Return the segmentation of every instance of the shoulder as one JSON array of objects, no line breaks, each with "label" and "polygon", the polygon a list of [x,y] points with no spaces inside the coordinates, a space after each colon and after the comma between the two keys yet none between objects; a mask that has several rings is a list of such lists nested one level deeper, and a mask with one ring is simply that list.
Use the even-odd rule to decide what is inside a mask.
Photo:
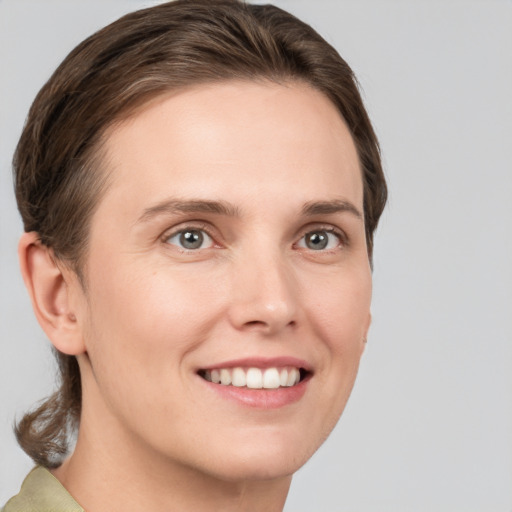
[{"label": "shoulder", "polygon": [[82,508],[72,497],[55,477],[45,468],[37,466],[28,474],[23,483],[19,493],[8,501],[1,512],[85,512]]}]

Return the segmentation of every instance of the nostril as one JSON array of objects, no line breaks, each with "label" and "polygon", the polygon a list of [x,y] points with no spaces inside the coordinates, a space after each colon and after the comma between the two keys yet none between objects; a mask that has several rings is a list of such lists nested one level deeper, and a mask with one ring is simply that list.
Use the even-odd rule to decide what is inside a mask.
[{"label": "nostril", "polygon": [[266,323],[262,321],[254,320],[255,321],[250,321],[246,322],[245,326],[257,326],[255,327],[264,326],[266,325]]},{"label": "nostril", "polygon": [[295,327],[296,323],[295,321],[291,321],[283,324],[276,322],[271,321],[267,322],[260,320],[255,320],[251,321],[248,321],[243,324],[243,329],[246,329],[248,331],[259,331],[266,334],[270,334],[274,333],[283,328]]},{"label": "nostril", "polygon": [[[265,326],[269,324],[271,322],[266,322],[262,320],[252,320],[254,321],[249,321],[245,322],[245,325],[250,326]],[[285,325],[291,326],[295,326],[296,321],[292,320]]]}]

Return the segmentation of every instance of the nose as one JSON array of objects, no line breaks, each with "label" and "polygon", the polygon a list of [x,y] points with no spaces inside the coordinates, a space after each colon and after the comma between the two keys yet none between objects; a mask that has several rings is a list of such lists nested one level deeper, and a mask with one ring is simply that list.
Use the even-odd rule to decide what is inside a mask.
[{"label": "nose", "polygon": [[229,318],[231,323],[237,330],[254,331],[269,336],[276,334],[285,329],[295,326],[297,322],[298,306],[297,300],[298,296],[296,282],[292,270],[278,253],[265,255],[261,254],[251,258],[242,258],[236,266],[232,275],[231,298],[230,297]]}]

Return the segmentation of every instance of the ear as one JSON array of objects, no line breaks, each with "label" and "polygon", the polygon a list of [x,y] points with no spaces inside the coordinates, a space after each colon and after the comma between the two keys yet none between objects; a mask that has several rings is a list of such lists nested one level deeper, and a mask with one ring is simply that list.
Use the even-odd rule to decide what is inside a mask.
[{"label": "ear", "polygon": [[73,272],[62,265],[59,267],[51,249],[43,245],[34,231],[22,235],[18,248],[19,261],[24,282],[29,293],[35,314],[40,325],[45,333],[57,350],[69,355],[78,355],[85,352],[84,340],[73,302],[72,297],[76,297],[76,292],[84,294],[76,276]]}]

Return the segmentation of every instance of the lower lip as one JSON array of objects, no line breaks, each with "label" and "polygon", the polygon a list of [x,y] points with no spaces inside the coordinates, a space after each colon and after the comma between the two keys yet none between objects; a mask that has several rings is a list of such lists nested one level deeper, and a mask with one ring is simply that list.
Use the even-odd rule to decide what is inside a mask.
[{"label": "lower lip", "polygon": [[296,402],[300,400],[305,393],[310,378],[307,377],[296,385],[289,387],[282,387],[275,389],[252,389],[244,387],[240,387],[215,384],[205,380],[200,377],[203,382],[213,391],[219,395],[224,399],[237,402],[241,405],[254,408],[265,409],[277,409]]}]

